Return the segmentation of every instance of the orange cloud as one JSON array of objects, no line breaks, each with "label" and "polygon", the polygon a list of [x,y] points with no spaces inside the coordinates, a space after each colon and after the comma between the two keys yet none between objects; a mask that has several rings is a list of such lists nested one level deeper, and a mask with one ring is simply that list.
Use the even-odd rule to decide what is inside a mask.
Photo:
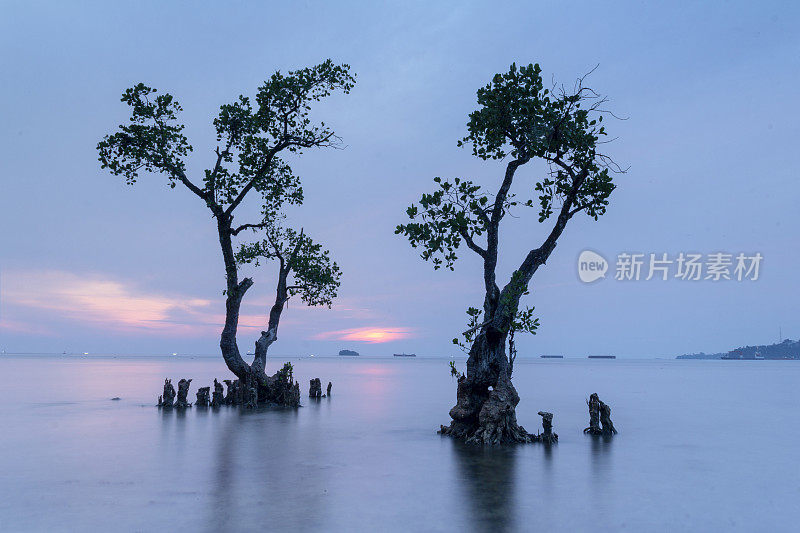
[{"label": "orange cloud", "polygon": [[[197,298],[190,295],[158,292],[146,289],[136,282],[98,273],[77,273],[59,270],[7,270],[2,272],[2,293],[3,315],[0,319],[0,331],[44,335],[55,335],[58,329],[56,324],[66,322],[97,329],[129,334],[169,337],[218,336],[225,321],[223,301]],[[378,343],[393,341],[411,336],[411,329],[398,327],[365,327],[323,333],[311,338]],[[269,302],[268,297],[254,293],[254,297],[244,303],[240,320],[241,332],[251,335],[265,329]],[[317,313],[321,310],[298,305],[292,307],[289,316],[283,317],[281,327],[303,331],[304,336],[311,334],[309,324],[318,324],[318,320],[309,320],[307,313]],[[337,319],[353,320],[374,318],[369,310],[347,305]]]},{"label": "orange cloud", "polygon": [[372,343],[383,343],[408,338],[412,336],[412,329],[401,327],[392,327],[388,328],[380,327],[363,327],[358,328],[324,332],[313,337],[318,340],[339,340],[354,341]]},{"label": "orange cloud", "polygon": [[97,275],[80,275],[63,271],[15,271],[3,273],[3,298],[6,305],[22,307],[55,314],[60,318],[95,324],[118,330],[152,331],[169,333],[197,331],[199,326],[206,326],[217,321],[215,316],[209,313],[211,300],[148,293],[131,284]]}]

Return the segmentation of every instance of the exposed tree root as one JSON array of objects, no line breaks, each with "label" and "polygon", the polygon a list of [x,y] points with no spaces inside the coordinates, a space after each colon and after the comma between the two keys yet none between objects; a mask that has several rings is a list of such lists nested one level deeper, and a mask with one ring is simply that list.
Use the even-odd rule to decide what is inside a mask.
[{"label": "exposed tree root", "polygon": [[546,444],[550,444],[554,443],[558,441],[558,435],[552,431],[553,426],[552,424],[553,414],[548,412],[542,411],[537,412],[542,418],[543,432],[538,436],[540,441]]},{"label": "exposed tree root", "polygon": [[177,400],[175,403],[175,408],[184,408],[191,407],[191,405],[188,401],[188,395],[190,384],[192,380],[181,379],[178,384]]},{"label": "exposed tree root", "polygon": [[440,434],[450,436],[474,444],[491,444],[530,443],[540,441],[540,436],[529,433],[517,423],[515,408],[519,401],[519,397],[509,378],[503,373],[496,386],[489,390],[470,384],[467,378],[463,376],[459,379],[456,406],[449,412],[452,419],[450,426],[441,426]]},{"label": "exposed tree root", "polygon": [[165,379],[163,394],[158,398],[158,402],[157,407],[172,408],[176,394],[174,387],[171,383],[171,379]]},{"label": "exposed tree root", "polygon": [[195,405],[198,407],[208,407],[210,404],[210,387],[202,387],[197,390],[196,396],[196,400]]},{"label": "exposed tree root", "polygon": [[318,399],[322,397],[322,387],[320,378],[314,378],[310,380],[309,393],[309,398],[313,398]]},{"label": "exposed tree root", "polygon": [[592,393],[587,401],[590,417],[590,426],[584,429],[584,433],[597,436],[601,435],[608,436],[613,435],[618,433],[610,417],[611,413],[610,406],[601,401],[596,393]]},{"label": "exposed tree root", "polygon": [[[248,408],[255,408],[261,406],[277,406],[300,407],[300,390],[298,382],[293,382],[291,372],[285,368],[268,377],[264,372],[249,374],[245,384],[238,380],[223,380],[228,387],[227,394],[223,396],[223,386],[215,378],[213,388],[213,393],[210,403],[211,407],[218,407],[222,405],[241,406]],[[191,380],[180,379],[176,402],[175,400],[176,392],[170,380],[166,378],[163,393],[158,400],[158,407],[168,408],[188,407],[192,406],[186,401]],[[209,394],[211,387],[201,387],[197,393],[197,406],[209,406]]]}]

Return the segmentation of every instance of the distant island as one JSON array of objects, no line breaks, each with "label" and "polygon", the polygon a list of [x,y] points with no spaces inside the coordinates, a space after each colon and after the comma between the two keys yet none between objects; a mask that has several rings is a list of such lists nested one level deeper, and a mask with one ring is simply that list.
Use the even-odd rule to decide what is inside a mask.
[{"label": "distant island", "polygon": [[338,354],[340,356],[357,356],[361,355],[357,352],[352,350],[343,349],[345,350],[340,350]]},{"label": "distant island", "polygon": [[416,357],[416,354],[404,354],[406,353],[396,354],[396,353],[392,355],[395,357]]},{"label": "distant island", "polygon": [[725,352],[715,353],[711,354],[707,354],[704,352],[698,352],[700,353],[685,354],[677,356],[676,359],[681,359],[688,360],[686,359],[697,360],[721,359]]},{"label": "distant island", "polygon": [[724,352],[709,354],[702,352],[677,356],[676,359],[710,359],[733,360],[757,360],[761,359],[780,360],[795,360],[800,359],[800,340],[794,341],[787,339],[781,342],[768,345],[759,345],[739,347],[728,352]]}]

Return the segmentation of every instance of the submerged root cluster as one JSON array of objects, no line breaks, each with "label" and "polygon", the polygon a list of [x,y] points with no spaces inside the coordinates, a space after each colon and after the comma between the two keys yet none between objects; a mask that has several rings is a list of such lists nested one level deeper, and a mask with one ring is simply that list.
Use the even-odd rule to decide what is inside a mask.
[{"label": "submerged root cluster", "polygon": [[480,387],[470,383],[464,375],[458,381],[457,404],[449,411],[453,422],[448,426],[441,426],[439,433],[475,444],[502,444],[544,442],[549,444],[557,441],[557,435],[552,432],[552,414],[545,413],[549,418],[542,414],[545,433],[541,434],[531,434],[517,423],[515,410],[520,398],[508,377],[499,380],[496,386],[490,388]]},{"label": "submerged root cluster", "polygon": [[[298,381],[293,381],[291,373],[285,368],[268,377],[264,372],[259,374],[253,373],[249,374],[246,380],[223,380],[227,387],[227,393],[223,394],[223,386],[215,378],[213,386],[213,396],[209,399],[210,387],[202,387],[197,390],[195,406],[200,407],[218,407],[223,405],[238,406],[243,406],[247,408],[255,408],[259,406],[273,406],[300,407],[300,389]],[[157,406],[161,408],[187,408],[193,406],[187,400],[191,380],[180,379],[176,400],[176,391],[170,379],[165,379],[163,394],[159,396]]]}]

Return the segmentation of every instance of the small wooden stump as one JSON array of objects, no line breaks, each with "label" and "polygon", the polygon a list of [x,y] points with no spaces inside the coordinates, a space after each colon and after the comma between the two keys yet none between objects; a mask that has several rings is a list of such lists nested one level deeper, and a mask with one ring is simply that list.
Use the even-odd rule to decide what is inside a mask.
[{"label": "small wooden stump", "polygon": [[597,435],[602,435],[609,436],[618,433],[610,418],[611,410],[610,406],[601,401],[596,393],[592,393],[587,401],[590,417],[590,426],[584,429],[584,434]]},{"label": "small wooden stump", "polygon": [[213,407],[218,407],[225,403],[225,399],[223,395],[223,387],[215,377],[213,387],[214,387],[211,405]]},{"label": "small wooden stump", "polygon": [[551,444],[558,441],[558,435],[552,431],[553,427],[552,422],[553,418],[553,414],[548,412],[540,411],[538,413],[542,418],[543,433],[539,437],[540,441],[546,444]]},{"label": "small wooden stump", "polygon": [[210,387],[202,387],[197,390],[196,396],[196,400],[195,405],[198,407],[208,407],[210,403],[209,396],[210,398]]},{"label": "small wooden stump", "polygon": [[178,384],[177,400],[175,403],[175,408],[187,408],[192,406],[188,401],[188,395],[190,384],[192,380],[181,379]]},{"label": "small wooden stump", "polygon": [[227,405],[239,405],[241,402],[240,381],[238,379],[234,380],[227,379],[223,381],[227,387],[227,392],[224,398],[224,403]]},{"label": "small wooden stump", "polygon": [[158,403],[158,407],[169,408],[173,407],[176,394],[174,387],[171,383],[171,379],[165,379],[163,394],[159,396]]},{"label": "small wooden stump", "polygon": [[252,386],[247,389],[246,394],[245,407],[249,409],[254,409],[258,407],[258,392],[256,387]]},{"label": "small wooden stump", "polygon": [[321,398],[322,395],[321,382],[320,378],[314,378],[310,380],[309,397],[312,398]]},{"label": "small wooden stump", "polygon": [[605,435],[612,435],[618,433],[610,417],[611,415],[611,410],[610,406],[606,404],[601,401],[600,412],[600,416],[602,428],[602,433]]}]

